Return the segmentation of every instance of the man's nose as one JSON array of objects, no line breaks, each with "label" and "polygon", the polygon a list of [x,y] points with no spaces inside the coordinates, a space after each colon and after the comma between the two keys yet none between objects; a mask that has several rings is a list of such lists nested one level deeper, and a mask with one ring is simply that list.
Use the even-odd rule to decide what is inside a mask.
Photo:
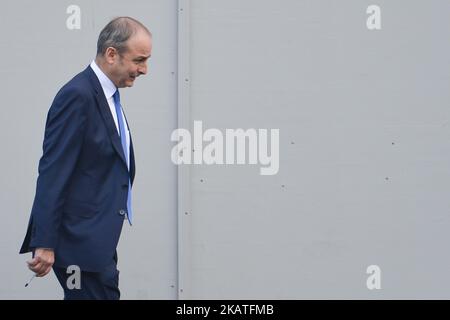
[{"label": "man's nose", "polygon": [[145,75],[146,73],[147,75],[147,70],[148,68],[146,64],[144,65],[139,67],[138,70],[139,74]]}]

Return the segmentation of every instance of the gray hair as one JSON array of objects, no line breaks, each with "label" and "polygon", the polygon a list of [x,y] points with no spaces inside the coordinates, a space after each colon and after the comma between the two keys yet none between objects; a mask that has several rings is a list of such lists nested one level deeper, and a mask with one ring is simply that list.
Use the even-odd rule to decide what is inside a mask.
[{"label": "gray hair", "polygon": [[103,29],[100,33],[97,44],[97,56],[104,55],[108,47],[112,47],[116,49],[120,55],[126,52],[128,48],[127,45],[127,41],[135,34],[140,30],[144,30],[147,34],[151,35],[150,31],[140,22],[130,17],[117,17],[108,23]]}]

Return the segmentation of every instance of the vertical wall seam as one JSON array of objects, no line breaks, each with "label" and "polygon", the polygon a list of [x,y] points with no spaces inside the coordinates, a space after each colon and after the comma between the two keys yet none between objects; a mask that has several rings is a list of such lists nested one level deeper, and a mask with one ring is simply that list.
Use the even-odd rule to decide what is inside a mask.
[{"label": "vertical wall seam", "polygon": [[[189,219],[191,215],[190,190],[190,169],[189,165],[179,165],[177,172],[177,238],[177,299],[185,299],[188,295],[189,283],[188,285],[189,278],[187,274],[190,265],[189,260],[189,248],[190,242],[189,235]],[[177,89],[178,99],[178,128],[185,128],[190,130],[190,36],[190,0],[178,0],[178,75]]]}]

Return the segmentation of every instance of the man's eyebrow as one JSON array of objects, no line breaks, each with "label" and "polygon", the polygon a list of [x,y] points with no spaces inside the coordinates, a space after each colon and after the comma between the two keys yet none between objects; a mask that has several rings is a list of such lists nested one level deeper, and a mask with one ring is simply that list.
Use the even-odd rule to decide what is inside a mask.
[{"label": "man's eyebrow", "polygon": [[148,56],[140,56],[134,60],[146,60],[150,58],[152,56],[150,55]]}]

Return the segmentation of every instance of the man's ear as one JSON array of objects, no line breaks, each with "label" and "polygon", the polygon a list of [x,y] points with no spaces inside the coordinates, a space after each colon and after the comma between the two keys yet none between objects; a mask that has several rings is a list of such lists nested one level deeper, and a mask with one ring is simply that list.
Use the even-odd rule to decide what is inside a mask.
[{"label": "man's ear", "polygon": [[104,54],[105,59],[108,64],[113,64],[116,60],[116,58],[118,54],[116,49],[112,47],[108,47],[106,50],[105,55]]}]

